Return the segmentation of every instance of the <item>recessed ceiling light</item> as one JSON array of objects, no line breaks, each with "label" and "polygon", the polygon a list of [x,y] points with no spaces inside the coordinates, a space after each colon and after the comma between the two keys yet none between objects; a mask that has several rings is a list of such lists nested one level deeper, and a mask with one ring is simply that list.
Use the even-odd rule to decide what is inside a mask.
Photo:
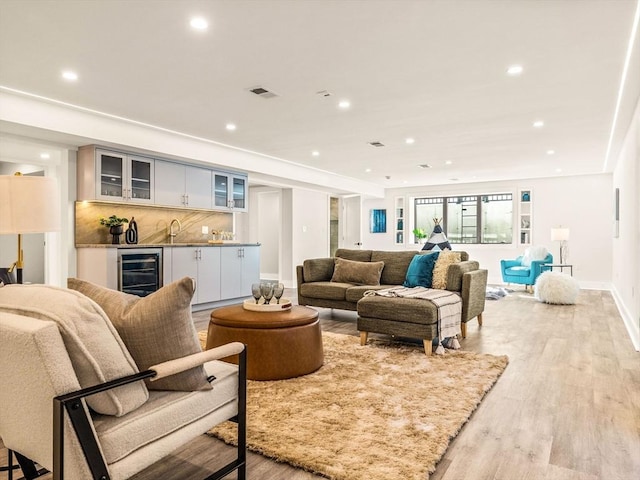
[{"label": "recessed ceiling light", "polygon": [[510,66],[507,69],[507,74],[511,76],[517,76],[523,73],[523,68],[520,64],[515,64]]},{"label": "recessed ceiling light", "polygon": [[342,100],[338,103],[338,107],[342,109],[348,109],[350,106],[350,102],[347,100]]},{"label": "recessed ceiling light", "polygon": [[50,158],[50,154],[45,152],[43,153],[41,153],[40,156],[41,159],[48,159]]},{"label": "recessed ceiling light", "polygon": [[410,137],[408,138],[406,138],[405,141],[406,144],[413,144],[415,143],[415,139]]},{"label": "recessed ceiling light", "polygon": [[544,121],[540,120],[536,120],[538,121],[534,121],[532,125],[533,125],[534,128],[542,128],[544,125]]},{"label": "recessed ceiling light", "polygon": [[78,75],[75,72],[68,70],[62,72],[62,77],[66,80],[72,81],[76,81],[78,79]]},{"label": "recessed ceiling light", "polygon": [[228,131],[235,131],[237,127],[236,126],[235,124],[231,123],[227,123],[225,127]]},{"label": "recessed ceiling light", "polygon": [[372,170],[371,168],[366,168],[365,171],[366,173],[370,173]]},{"label": "recessed ceiling light", "polygon": [[320,152],[316,150],[315,150],[311,152],[312,156],[315,156],[316,157],[320,155]]},{"label": "recessed ceiling light", "polygon": [[558,173],[561,173],[562,171],[562,169],[560,168],[556,168],[556,170],[554,170]]},{"label": "recessed ceiling light", "polygon": [[448,161],[445,161],[446,166],[447,165],[451,165],[453,162],[450,160],[446,160]]},{"label": "recessed ceiling light", "polygon": [[207,29],[208,27],[208,23],[206,19],[202,17],[194,17],[190,20],[190,24],[192,28],[198,30],[203,31]]},{"label": "recessed ceiling light", "polygon": [[550,149],[551,150],[547,150],[546,153],[548,155],[554,155],[555,153],[555,151]]}]

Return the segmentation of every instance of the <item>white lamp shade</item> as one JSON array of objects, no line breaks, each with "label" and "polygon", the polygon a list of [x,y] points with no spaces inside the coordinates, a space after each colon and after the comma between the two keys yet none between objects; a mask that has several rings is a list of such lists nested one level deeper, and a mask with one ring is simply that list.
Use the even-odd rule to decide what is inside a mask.
[{"label": "white lamp shade", "polygon": [[551,240],[554,241],[568,241],[570,232],[569,228],[552,228],[551,231]]},{"label": "white lamp shade", "polygon": [[0,175],[0,193],[2,197],[0,203],[0,234],[18,234],[41,233],[60,230],[60,209],[59,192],[56,179],[48,177],[36,176],[8,175]]}]

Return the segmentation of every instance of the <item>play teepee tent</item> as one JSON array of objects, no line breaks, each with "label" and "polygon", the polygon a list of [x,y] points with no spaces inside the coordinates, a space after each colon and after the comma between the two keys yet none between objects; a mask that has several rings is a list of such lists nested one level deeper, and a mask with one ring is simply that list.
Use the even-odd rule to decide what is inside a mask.
[{"label": "play teepee tent", "polygon": [[435,225],[433,230],[430,236],[422,249],[423,250],[432,250],[436,245],[442,250],[451,250],[451,246],[449,242],[440,225],[441,219],[434,218],[433,220]]}]

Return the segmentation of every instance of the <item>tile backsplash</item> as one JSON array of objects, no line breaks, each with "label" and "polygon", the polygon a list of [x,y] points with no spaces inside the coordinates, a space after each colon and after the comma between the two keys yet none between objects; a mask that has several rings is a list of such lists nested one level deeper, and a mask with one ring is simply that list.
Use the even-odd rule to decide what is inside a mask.
[{"label": "tile backsplash", "polygon": [[[138,244],[161,244],[170,242],[169,233],[169,225],[173,219],[178,219],[182,226],[181,232],[175,237],[175,243],[199,243],[212,239],[212,232],[217,231],[231,232],[233,228],[233,213],[146,206],[96,202],[75,202],[75,245],[111,244],[111,236],[109,232],[109,228],[100,224],[100,218],[115,215],[130,220],[134,217],[138,228]],[[203,226],[209,227],[209,235],[203,235],[202,231]],[[124,234],[120,238],[121,243],[125,243]],[[124,230],[129,225],[124,224]]]}]

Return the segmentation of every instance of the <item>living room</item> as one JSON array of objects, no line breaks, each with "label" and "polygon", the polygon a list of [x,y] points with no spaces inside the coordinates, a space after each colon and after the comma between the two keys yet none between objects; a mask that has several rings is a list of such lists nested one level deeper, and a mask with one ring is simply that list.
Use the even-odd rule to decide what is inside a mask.
[{"label": "living room", "polygon": [[[368,35],[348,37],[363,2],[345,2],[343,18],[338,4],[275,2],[238,2],[236,10],[225,2],[196,5],[201,12],[226,12],[236,23],[244,54],[257,44],[281,57],[283,72],[271,71],[266,56],[250,55],[254,70],[230,81],[215,68],[205,82],[189,69],[181,90],[148,80],[160,77],[171,61],[150,67],[141,82],[121,80],[137,70],[151,50],[164,49],[172,37],[146,32],[150,41],[121,63],[115,60],[122,54],[96,43],[79,52],[76,47],[98,25],[114,24],[127,7],[102,5],[94,9],[79,2],[5,2],[0,4],[0,162],[3,176],[31,164],[58,182],[62,216],[59,232],[43,234],[47,244],[25,245],[25,275],[59,287],[78,274],[75,219],[79,146],[92,145],[203,166],[215,166],[248,174],[248,212],[233,213],[233,233],[240,242],[261,243],[261,278],[278,279],[289,289],[296,287],[296,269],[305,259],[327,257],[332,250],[332,199],[339,201],[339,247],[394,251],[421,249],[414,236],[416,198],[510,194],[514,200],[510,242],[453,244],[488,271],[489,284],[503,286],[499,261],[522,255],[528,246],[543,245],[560,261],[560,242],[552,239],[552,230],[564,226],[570,231],[566,261],[586,298],[603,292],[612,303],[630,349],[640,350],[640,79],[637,1],[541,4],[486,1],[429,11],[424,2],[382,2],[362,16]],[[348,82],[349,62],[379,50],[385,62],[402,46],[433,59],[434,68],[421,71],[418,80],[389,74],[395,69],[406,74],[400,62],[384,66],[358,65],[371,79],[370,86],[353,72],[354,82]],[[301,45],[305,25],[320,37],[331,36],[332,20],[342,37],[332,40],[329,52],[341,61],[332,62],[325,49],[312,56],[321,65],[306,74],[302,57],[323,42],[317,41],[290,51],[289,40],[298,34]],[[67,61],[82,70],[81,59],[94,56],[76,84],[60,80],[44,56],[63,61],[54,51],[74,52]],[[370,131],[352,144],[352,134],[317,136],[317,128],[306,123],[300,111],[311,111],[323,125],[360,133],[359,124],[367,122]],[[395,102],[402,118],[383,121],[376,114],[389,111],[387,102],[362,104],[403,88],[415,90]],[[532,209],[529,242],[520,243],[519,202],[523,191],[530,192]],[[486,67],[471,67],[465,76],[450,75],[461,65],[442,59],[459,51],[483,59]],[[0,267],[16,261],[16,235],[1,235]],[[196,52],[234,66],[233,56],[202,42]],[[420,30],[421,15],[429,17],[428,25],[444,23],[435,37],[410,36]],[[213,104],[184,97],[197,84],[204,100],[208,89],[220,89]],[[371,232],[371,210],[386,211],[386,232]],[[292,33],[277,34],[278,16],[289,16],[299,23]],[[252,98],[246,89],[260,84],[272,88],[276,98]],[[190,14],[175,1],[154,20]],[[443,40],[452,28],[478,28],[457,42]],[[518,30],[525,30],[527,53],[498,45],[519,43]],[[60,27],[45,37],[41,15],[53,17]],[[128,16],[144,19],[151,2],[140,2]],[[436,112],[432,118],[417,117],[417,109],[401,110],[412,103]],[[403,242],[397,242],[398,204],[404,209]],[[384,51],[387,29],[405,40]],[[439,88],[451,81],[450,93],[425,94],[416,88]],[[511,77],[504,71],[513,62],[523,62],[521,76]],[[137,96],[146,102],[145,114],[133,115]],[[438,67],[448,75],[432,85],[429,80]],[[578,71],[581,77],[544,71],[553,68]],[[197,128],[188,129],[190,112],[199,112]],[[299,111],[289,103],[267,103],[290,98],[300,101]],[[181,42],[202,40],[191,33],[179,36]],[[345,95],[352,103],[346,110],[336,104]],[[489,34],[490,15],[497,17],[492,28],[505,34]],[[222,100],[232,96],[242,114]],[[253,117],[255,131],[241,138]],[[524,287],[510,285],[516,295],[525,296]],[[544,42],[539,27],[558,43]],[[46,65],[50,72],[35,72],[34,65]],[[401,22],[407,22],[407,38],[402,37]],[[481,345],[481,339],[473,336],[468,345]],[[373,130],[369,117],[384,126]],[[344,313],[338,312],[327,320],[338,321]],[[180,106],[181,98],[190,104],[187,112]],[[103,65],[118,64],[117,74]],[[212,19],[215,29],[230,30]],[[237,121],[237,131],[224,126]],[[171,50],[175,64],[182,57]],[[547,90],[531,87],[538,81]],[[531,125],[544,118],[542,128]],[[482,75],[492,69],[490,81]]]}]

